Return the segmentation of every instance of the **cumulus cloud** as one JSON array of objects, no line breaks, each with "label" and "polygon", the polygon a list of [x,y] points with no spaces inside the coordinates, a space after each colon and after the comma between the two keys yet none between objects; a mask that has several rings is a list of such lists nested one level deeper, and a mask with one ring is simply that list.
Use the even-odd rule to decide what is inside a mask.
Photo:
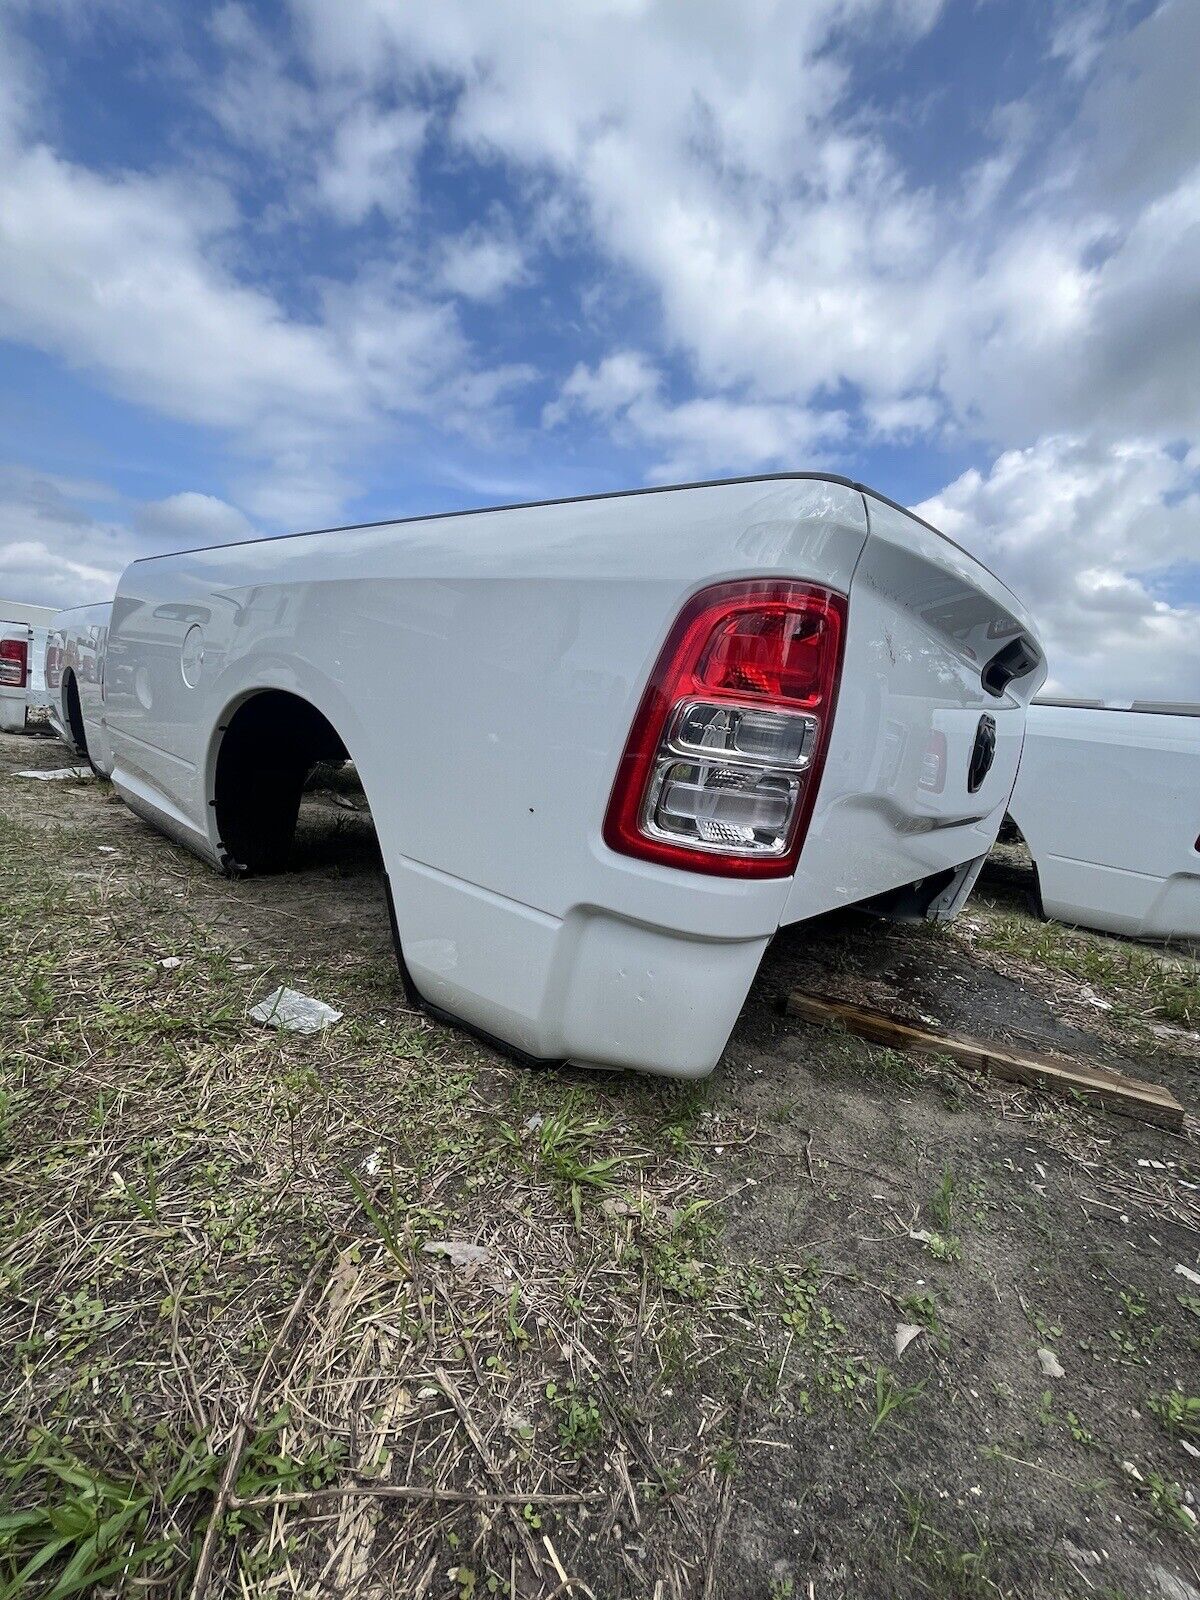
[{"label": "cumulus cloud", "polygon": [[414,162],[424,138],[428,120],[427,114],[408,107],[383,111],[366,102],[350,108],[334,129],[331,150],[318,169],[317,188],[321,199],[340,220],[351,223],[362,222],[374,207],[393,214],[404,209],[411,200]]},{"label": "cumulus cloud", "polygon": [[114,499],[105,488],[16,467],[2,467],[0,475],[0,596],[29,603],[63,606],[107,599],[112,596],[120,571],[138,551],[136,542],[119,517],[100,517],[87,508],[89,502]]},{"label": "cumulus cloud", "polygon": [[[192,425],[221,430],[245,465],[240,478],[246,497],[264,517],[298,510],[302,520],[333,513],[352,487],[346,465],[391,422],[434,415],[444,424],[446,391],[452,388],[461,400],[454,414],[466,421],[464,379],[486,379],[447,297],[428,291],[410,258],[363,258],[348,277],[311,280],[290,303],[245,269],[245,220],[232,187],[204,169],[96,170],[57,152],[33,133],[31,104],[12,56],[11,84],[0,97],[0,337],[35,345],[102,382],[115,394]],[[301,201],[328,210],[345,226],[363,221],[374,208],[393,215],[405,206],[429,113],[406,107],[382,108],[342,92],[325,100],[288,78],[282,62],[236,6],[218,13],[218,36],[228,49],[245,48],[246,61],[212,101],[227,131],[251,149],[287,155],[311,111],[323,133],[298,189]]]},{"label": "cumulus cloud", "polygon": [[159,500],[147,502],[136,509],[134,526],[139,534],[159,550],[235,542],[258,536],[258,531],[240,509],[213,495],[192,491],[183,491]]},{"label": "cumulus cloud", "polygon": [[1048,126],[1032,96],[992,110],[993,153],[937,187],[914,181],[859,101],[850,63],[857,34],[886,25],[908,44],[937,21],[938,5],[893,7],[878,0],[821,0],[809,5],[675,7],[542,7],[518,0],[391,8],[350,0],[333,14],[314,0],[293,0],[313,74],[373,93],[427,71],[452,87],[451,141],[479,162],[502,158],[533,174],[550,170],[580,204],[596,250],[642,277],[660,301],[663,341],[689,357],[700,393],[738,389],[761,401],[808,405],[851,384],[863,397],[863,422],[884,432],[929,432],[947,420],[985,442],[1024,444],[1053,429],[1165,438],[1200,428],[1200,302],[1193,292],[1200,251],[1200,103],[1186,77],[1200,50],[1200,9],[1188,0],[1167,0],[1132,29],[1098,5],[1060,10],[1046,49],[1083,88],[1079,114],[1067,128]]},{"label": "cumulus cloud", "polygon": [[108,485],[9,466],[0,470],[0,596],[36,604],[73,605],[111,598],[124,566],[140,556],[255,537],[258,531],[239,508],[211,494],[186,490],[155,501],[128,503]]},{"label": "cumulus cloud", "polygon": [[[351,283],[325,285],[316,317],[292,315],[267,290],[234,277],[224,266],[221,242],[237,221],[227,194],[207,183],[135,174],[101,175],[63,160],[42,145],[12,150],[0,166],[0,336],[36,344],[106,382],[117,394],[182,420],[227,431],[239,455],[262,464],[247,491],[263,507],[297,498],[280,487],[295,480],[295,461],[303,460],[316,511],[336,506],[348,487],[340,464],[391,416],[437,414],[441,392],[474,366],[451,305],[429,298],[390,274],[366,271]],[[365,201],[367,188],[342,190],[347,203]]]},{"label": "cumulus cloud", "polygon": [[665,394],[662,376],[642,352],[623,350],[603,359],[594,369],[580,363],[563,385],[559,398],[546,407],[542,416],[547,427],[556,425],[578,411],[597,419],[664,454],[649,467],[651,481],[680,481],[800,458],[814,464],[818,448],[843,434],[846,418],[838,412],[719,397],[701,397],[672,402]]},{"label": "cumulus cloud", "polygon": [[441,279],[447,289],[470,300],[487,301],[494,300],[505,291],[524,280],[526,273],[523,252],[512,239],[480,230],[474,230],[447,243],[441,263]]},{"label": "cumulus cloud", "polygon": [[1034,609],[1048,647],[1053,683],[1093,696],[1118,698],[1194,698],[1200,687],[1200,605],[1167,598],[1182,560],[1192,559],[1200,576],[1200,478],[1195,465],[1152,443],[1129,443],[1115,448],[1068,436],[1053,436],[1027,449],[1004,452],[987,473],[972,469],[916,510],[991,565]]}]

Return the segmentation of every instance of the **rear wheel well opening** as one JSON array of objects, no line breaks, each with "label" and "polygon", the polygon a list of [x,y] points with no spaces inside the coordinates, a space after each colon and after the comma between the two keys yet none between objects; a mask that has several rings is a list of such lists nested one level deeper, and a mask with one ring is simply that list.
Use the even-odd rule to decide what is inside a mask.
[{"label": "rear wheel well opening", "polygon": [[65,677],[63,689],[64,712],[69,732],[73,741],[81,753],[90,759],[77,679],[74,671],[68,671]]},{"label": "rear wheel well opening", "polygon": [[227,869],[239,873],[273,873],[285,870],[290,863],[300,803],[306,780],[319,763],[349,760],[345,744],[329,720],[309,702],[286,691],[263,690],[240,704],[224,724],[214,772],[213,801],[219,842]]},{"label": "rear wheel well opening", "polygon": [[1037,918],[1046,920],[1041,895],[1040,879],[1037,859],[1023,831],[1011,812],[1006,812],[1000,826],[996,842],[1002,849],[991,853],[985,871],[986,880],[994,888],[1006,889],[1017,894],[1027,909]]},{"label": "rear wheel well opening", "polygon": [[998,829],[997,844],[1025,844],[1026,842],[1022,832],[1012,815],[1006,812]]}]

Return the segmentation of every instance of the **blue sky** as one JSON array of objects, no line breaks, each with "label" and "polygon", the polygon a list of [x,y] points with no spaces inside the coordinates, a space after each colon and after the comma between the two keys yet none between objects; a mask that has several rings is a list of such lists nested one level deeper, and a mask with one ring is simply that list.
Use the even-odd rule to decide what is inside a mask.
[{"label": "blue sky", "polygon": [[587,1],[445,0],[433,7],[374,0],[149,8],[129,0],[0,0],[0,595],[63,603],[105,595],[126,559],[149,550],[338,522],[756,471],[825,468],[864,479],[929,516],[1007,576],[1040,618],[1059,685],[1083,694],[1200,696],[1200,95],[1200,7],[1191,0],[807,0]]}]

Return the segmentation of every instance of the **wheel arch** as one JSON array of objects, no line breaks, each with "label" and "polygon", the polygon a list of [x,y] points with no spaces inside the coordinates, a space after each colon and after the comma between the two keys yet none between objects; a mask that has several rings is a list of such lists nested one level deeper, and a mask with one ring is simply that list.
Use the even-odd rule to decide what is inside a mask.
[{"label": "wheel arch", "polygon": [[[352,760],[371,804],[368,780],[361,763],[362,729],[342,695],[322,693],[322,685],[297,680],[296,674],[265,673],[221,697],[222,708],[213,725],[204,755],[204,791],[213,854],[227,871],[281,871],[290,848],[303,783],[313,766],[323,760]],[[274,805],[273,825],[282,827],[286,835],[273,850],[260,854],[257,862],[241,860],[237,847],[247,845],[246,821],[257,803],[262,827],[267,826]]]},{"label": "wheel arch", "polygon": [[62,720],[78,752],[91,761],[77,674],[73,665],[68,665],[63,671],[60,691]]}]

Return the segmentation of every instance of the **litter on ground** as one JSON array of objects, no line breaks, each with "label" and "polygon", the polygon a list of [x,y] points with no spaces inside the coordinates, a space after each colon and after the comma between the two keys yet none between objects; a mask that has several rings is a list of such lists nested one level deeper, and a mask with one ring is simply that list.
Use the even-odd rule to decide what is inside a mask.
[{"label": "litter on ground", "polygon": [[486,1247],[463,1240],[447,1239],[426,1242],[423,1247],[425,1253],[444,1257],[457,1267],[476,1267],[490,1260],[490,1252]]},{"label": "litter on ground", "polygon": [[14,777],[42,781],[71,778],[82,779],[91,778],[94,774],[89,766],[84,765],[55,769],[31,770],[15,772]]},{"label": "litter on ground", "polygon": [[249,1010],[250,1018],[265,1025],[302,1033],[314,1033],[339,1021],[344,1014],[317,999],[287,987],[279,987]]},{"label": "litter on ground", "polygon": [[1059,1361],[1054,1351],[1046,1347],[1039,1347],[1037,1353],[1043,1375],[1049,1378],[1059,1379],[1065,1376],[1064,1370]]},{"label": "litter on ground", "polygon": [[923,1331],[922,1325],[918,1324],[898,1323],[895,1330],[894,1346],[897,1359],[901,1358],[908,1347]]}]

